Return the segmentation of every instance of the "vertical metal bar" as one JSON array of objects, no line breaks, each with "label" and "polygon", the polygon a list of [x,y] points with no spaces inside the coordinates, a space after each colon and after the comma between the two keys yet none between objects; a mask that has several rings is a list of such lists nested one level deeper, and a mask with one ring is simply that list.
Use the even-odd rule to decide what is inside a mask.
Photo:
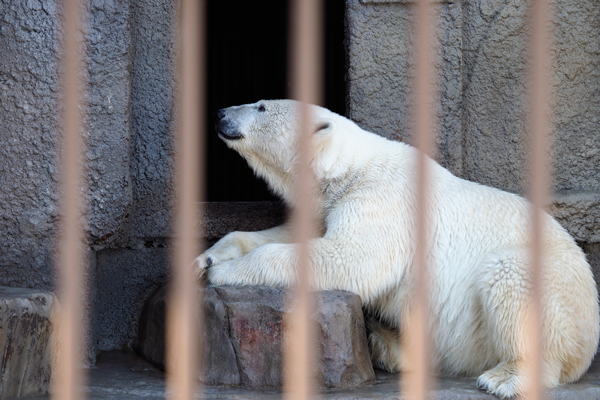
[{"label": "vertical metal bar", "polygon": [[290,9],[291,39],[290,64],[289,71],[292,78],[292,90],[291,97],[301,102],[299,127],[297,172],[299,176],[296,189],[296,205],[293,216],[296,240],[298,244],[298,287],[296,292],[297,306],[288,324],[291,330],[285,351],[285,383],[286,399],[308,399],[311,395],[311,359],[315,357],[309,320],[311,306],[309,290],[309,274],[310,268],[309,241],[314,235],[315,227],[313,202],[314,184],[309,164],[310,156],[310,125],[311,117],[308,104],[321,104],[322,94],[322,5],[320,0],[292,0]]},{"label": "vertical metal bar", "polygon": [[401,388],[409,399],[426,399],[429,386],[430,353],[428,347],[429,342],[427,328],[429,311],[428,263],[427,257],[428,247],[428,197],[427,182],[429,178],[428,157],[431,151],[430,136],[434,126],[433,121],[436,115],[432,112],[433,98],[433,51],[432,44],[434,27],[430,0],[417,0],[414,26],[416,37],[414,50],[416,55],[414,93],[414,125],[416,144],[418,150],[417,167],[417,186],[416,207],[417,211],[416,230],[416,246],[413,296],[414,306],[403,329],[402,348],[406,353],[409,367],[401,376]]},{"label": "vertical metal bar", "polygon": [[201,300],[192,267],[192,262],[199,252],[198,237],[196,230],[197,202],[203,197],[204,165],[203,120],[204,122],[204,21],[205,3],[201,0],[181,0],[179,18],[179,49],[178,110],[179,116],[177,138],[176,192],[177,200],[175,227],[176,244],[174,258],[174,267],[171,284],[167,314],[167,386],[169,399],[188,400],[193,398],[199,384],[198,379],[201,335],[197,328],[202,322],[202,317],[199,307]]},{"label": "vertical metal bar", "polygon": [[530,139],[531,153],[529,195],[532,204],[531,215],[531,255],[532,301],[531,314],[527,319],[529,325],[527,341],[529,353],[527,357],[529,385],[525,398],[537,400],[541,398],[542,346],[540,339],[542,320],[541,293],[542,289],[543,231],[544,231],[543,210],[548,190],[549,175],[546,169],[546,154],[549,148],[550,114],[548,85],[549,79],[549,60],[548,13],[546,0],[533,0],[531,14],[532,32],[530,46],[530,53],[532,57],[532,63],[530,73],[531,84],[530,91],[531,98],[530,111],[531,135]]},{"label": "vertical metal bar", "polygon": [[83,290],[83,264],[84,260],[81,218],[83,214],[81,149],[83,144],[80,135],[82,112],[80,106],[82,97],[80,91],[82,85],[81,62],[81,19],[82,8],[79,0],[65,0],[63,12],[63,82],[63,150],[61,164],[61,212],[62,218],[57,257],[58,264],[57,273],[57,286],[61,308],[57,317],[53,340],[56,364],[55,378],[52,389],[52,398],[56,399],[73,400],[85,397],[82,392],[82,359],[83,337],[85,325],[83,321],[83,304],[85,304]]}]

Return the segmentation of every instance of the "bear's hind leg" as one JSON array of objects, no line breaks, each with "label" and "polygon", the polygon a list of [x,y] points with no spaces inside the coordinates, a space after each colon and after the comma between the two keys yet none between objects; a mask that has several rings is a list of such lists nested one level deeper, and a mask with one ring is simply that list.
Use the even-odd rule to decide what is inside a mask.
[{"label": "bear's hind leg", "polygon": [[[529,353],[526,344],[526,337],[531,307],[531,277],[527,261],[529,256],[527,249],[512,248],[497,252],[489,256],[482,265],[478,291],[483,308],[482,318],[486,319],[488,341],[500,362],[497,366],[483,373],[477,380],[478,387],[501,398],[508,398],[524,394],[528,385],[525,359]],[[555,386],[558,382],[558,376],[555,368],[550,368],[546,364],[543,379],[546,386]]]},{"label": "bear's hind leg", "polygon": [[369,333],[368,338],[369,347],[371,355],[371,359],[374,367],[390,372],[399,372],[404,366],[402,360],[399,338],[399,334],[398,330],[382,326],[380,322],[370,318],[367,322],[367,328]]}]

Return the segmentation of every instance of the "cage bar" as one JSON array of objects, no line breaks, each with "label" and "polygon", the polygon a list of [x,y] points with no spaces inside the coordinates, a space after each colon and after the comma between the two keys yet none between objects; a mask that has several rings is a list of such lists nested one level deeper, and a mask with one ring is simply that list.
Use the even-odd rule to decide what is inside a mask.
[{"label": "cage bar", "polygon": [[61,183],[61,212],[62,218],[57,253],[57,289],[61,307],[56,319],[53,342],[55,378],[52,384],[51,395],[52,399],[73,400],[84,398],[82,383],[84,381],[82,353],[85,328],[83,307],[84,302],[84,254],[83,229],[81,222],[83,214],[83,197],[81,189],[83,181],[82,150],[83,141],[80,136],[82,113],[81,103],[82,97],[81,45],[82,9],[80,0],[65,0],[63,4],[63,57],[62,61],[63,95],[62,136]]},{"label": "cage bar", "polygon": [[181,0],[179,15],[179,41],[178,120],[176,146],[178,155],[176,169],[177,174],[176,183],[177,198],[175,226],[176,245],[173,260],[173,269],[167,313],[166,345],[167,395],[170,400],[188,400],[193,398],[199,389],[198,374],[200,370],[199,355],[201,348],[199,327],[203,321],[199,305],[202,301],[193,269],[193,261],[199,251],[196,223],[197,219],[202,213],[197,214],[198,200],[203,197],[204,183],[204,165],[200,161],[204,159],[203,139],[204,135],[204,30],[204,19],[205,5],[203,0]]},{"label": "cage bar", "polygon": [[414,130],[417,153],[416,167],[417,173],[415,207],[417,212],[416,221],[416,245],[414,269],[413,273],[415,282],[412,293],[414,304],[411,314],[403,325],[406,329],[401,332],[401,347],[406,354],[410,370],[402,371],[400,376],[401,388],[408,399],[421,400],[426,399],[431,382],[429,374],[432,353],[428,333],[429,302],[428,271],[428,189],[429,161],[428,156],[432,153],[431,134],[434,127],[435,114],[432,109],[434,103],[432,93],[434,93],[433,40],[434,25],[432,15],[433,11],[429,0],[418,0],[416,6],[414,29],[416,37],[414,51],[415,56],[414,105]]},{"label": "cage bar", "polygon": [[531,312],[525,321],[528,321],[526,342],[528,350],[527,362],[529,386],[524,397],[528,399],[535,400],[542,398],[542,346],[540,342],[542,322],[542,275],[544,216],[543,208],[547,199],[550,175],[546,169],[546,157],[549,141],[551,111],[549,105],[550,92],[549,87],[549,48],[548,26],[549,18],[546,0],[533,0],[531,4],[531,39],[529,51],[532,62],[530,72],[530,142],[531,154],[529,184],[529,198],[532,204],[531,209],[531,303]]},{"label": "cage bar", "polygon": [[312,303],[310,297],[310,255],[309,240],[314,237],[315,227],[313,200],[314,184],[309,164],[310,156],[310,124],[311,118],[309,104],[322,104],[322,94],[322,5],[320,0],[295,0],[291,2],[290,15],[290,65],[288,73],[292,81],[291,97],[301,102],[298,132],[298,161],[296,166],[298,178],[296,189],[296,203],[293,216],[296,243],[298,243],[297,286],[295,293],[296,307],[286,324],[291,330],[286,344],[284,366],[284,387],[287,398],[297,400],[310,398],[313,391],[311,384],[312,375],[311,366],[315,357],[309,317]]}]

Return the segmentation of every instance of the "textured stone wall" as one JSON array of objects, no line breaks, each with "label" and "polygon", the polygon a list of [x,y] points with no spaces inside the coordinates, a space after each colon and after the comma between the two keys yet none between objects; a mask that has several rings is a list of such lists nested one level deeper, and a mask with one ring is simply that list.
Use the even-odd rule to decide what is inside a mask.
[{"label": "textured stone wall", "polygon": [[132,140],[130,150],[133,156],[131,171],[133,179],[133,204],[131,226],[131,235],[137,237],[169,237],[171,216],[170,209],[173,187],[171,176],[173,117],[174,111],[173,106],[174,68],[173,59],[174,45],[173,40],[174,2],[170,0],[132,0],[130,25],[132,40],[131,55],[132,59],[131,72],[132,95],[129,110],[131,114],[131,130]]},{"label": "textured stone wall", "polygon": [[[86,290],[92,330],[87,340],[100,349],[108,338],[121,334],[113,319],[107,322],[105,315],[122,315],[111,311],[122,309],[134,302],[136,291],[106,301],[119,277],[128,281],[118,288],[129,288],[140,281],[136,271],[145,270],[144,276],[157,284],[164,282],[167,266],[165,248],[159,249],[163,254],[146,258],[146,264],[134,261],[144,258],[149,251],[144,245],[147,238],[168,237],[169,182],[172,99],[172,26],[174,3],[170,0],[160,2],[92,0],[86,4],[86,16],[84,50],[86,93],[83,109],[85,116],[83,135],[85,143],[87,216],[86,235],[89,251],[86,274],[92,284]],[[61,5],[54,0],[0,1],[0,128],[0,233],[4,248],[0,252],[0,285],[53,290],[53,258],[57,223],[60,219],[58,197],[60,138],[60,107]],[[109,248],[145,249],[134,257],[125,257],[130,263],[116,263],[101,250]],[[148,214],[148,209],[155,213],[141,222],[135,216]],[[129,315],[122,320],[130,321],[136,317]],[[114,340],[114,349],[123,341]]]},{"label": "textured stone wall", "polygon": [[[464,8],[464,112],[464,176],[468,179],[516,192],[523,190],[526,155],[526,82],[527,33],[525,0],[510,2],[466,1]],[[600,187],[600,29],[600,3],[593,0],[584,0],[575,2],[555,1],[555,30],[553,51],[554,71],[552,81],[554,96],[554,190],[559,191],[598,191]]]},{"label": "textured stone wall", "polygon": [[[363,128],[391,139],[411,142],[411,78],[414,72],[411,66],[413,42],[413,28],[414,6],[403,1],[347,0],[346,34],[348,67],[347,78],[348,102],[347,115]],[[461,68],[462,10],[460,2],[435,3],[435,8],[439,16],[437,23],[437,66],[439,70],[440,99],[438,99],[438,109],[440,128],[436,133],[436,142],[439,149],[438,160],[456,174],[460,174],[462,170],[461,160],[462,150],[462,123],[461,116],[462,72]]]},{"label": "textured stone wall", "polygon": [[86,56],[88,78],[86,131],[87,148],[88,222],[90,238],[96,245],[113,241],[116,234],[123,230],[123,225],[132,203],[132,184],[130,174],[130,136],[129,121],[130,115],[128,107],[130,100],[130,56],[131,36],[129,30],[130,7],[128,1],[92,0],[89,5],[88,16]]},{"label": "textured stone wall", "polygon": [[48,0],[41,2],[37,0],[18,1],[4,0],[0,4],[0,135],[1,139],[0,152],[0,239],[2,243],[0,254],[0,285],[47,289],[51,287],[52,232],[57,216],[57,161],[59,90],[58,72],[59,8],[56,1]]},{"label": "textured stone wall", "polygon": [[[524,193],[527,161],[527,46],[528,33],[526,1],[480,0],[434,2],[437,13],[436,37],[439,97],[437,101],[437,159],[454,173],[469,180],[517,193]],[[592,243],[600,241],[600,4],[595,0],[562,1],[555,1],[552,90],[554,94],[553,170],[554,174],[553,188],[555,195],[550,210],[578,241]],[[348,80],[348,114],[363,127],[388,138],[410,141],[411,68],[412,64],[410,49],[414,2],[406,0],[348,0],[347,16]]]}]

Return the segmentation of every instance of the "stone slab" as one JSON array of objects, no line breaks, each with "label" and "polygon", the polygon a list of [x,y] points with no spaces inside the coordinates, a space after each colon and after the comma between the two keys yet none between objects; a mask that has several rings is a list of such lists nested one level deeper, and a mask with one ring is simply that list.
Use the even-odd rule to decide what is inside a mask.
[{"label": "stone slab", "polygon": [[56,301],[52,293],[27,289],[0,287],[0,400],[12,397],[47,393],[49,389],[51,370],[50,338],[52,331],[51,317],[56,305]]},{"label": "stone slab", "polygon": [[[166,394],[164,373],[151,366],[148,362],[131,353],[114,351],[100,354],[96,368],[88,371],[90,380],[85,393],[89,400],[123,400],[164,399]],[[320,391],[318,398],[325,400],[347,400],[378,399],[393,400],[406,399],[400,393],[398,375],[376,370],[376,380],[372,383],[355,389],[329,389]],[[430,394],[430,399],[441,400],[497,400],[497,397],[483,393],[476,388],[474,379],[464,378],[437,378]],[[562,386],[551,390],[549,398],[560,400],[600,399],[600,359],[596,359],[588,372],[579,382]],[[194,399],[267,400],[283,399],[281,390],[266,389],[256,390],[249,389],[205,386],[195,394]],[[28,396],[19,400],[48,400],[50,396]]]},{"label": "stone slab", "polygon": [[[281,387],[283,360],[282,348],[285,338],[284,320],[291,309],[287,301],[289,292],[268,287],[210,287],[204,293],[204,357],[205,363],[203,380],[206,385],[222,385],[252,388]],[[343,292],[316,292],[316,308],[312,317],[316,324],[316,341],[321,360],[317,368],[317,385],[328,388],[356,387],[368,383],[375,378],[369,355],[365,328],[360,299],[355,295]],[[165,302],[168,286],[163,286],[146,303],[140,320],[138,337],[134,348],[157,367],[164,368]]]}]

